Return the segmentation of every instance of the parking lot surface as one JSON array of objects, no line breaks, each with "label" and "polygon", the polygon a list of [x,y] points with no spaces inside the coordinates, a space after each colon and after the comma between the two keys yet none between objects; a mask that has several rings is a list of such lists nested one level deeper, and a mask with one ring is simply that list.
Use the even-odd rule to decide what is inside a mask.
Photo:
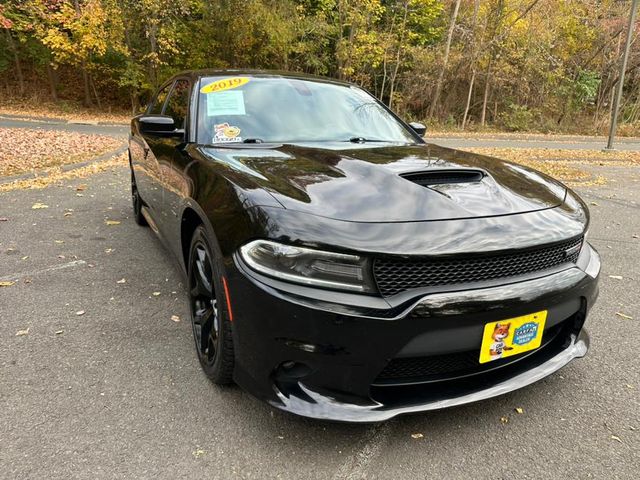
[{"label": "parking lot surface", "polygon": [[379,425],[348,425],[307,420],[279,412],[234,387],[220,388],[211,384],[200,370],[193,347],[183,276],[151,230],[136,226],[131,216],[128,171],[125,167],[40,190],[22,190],[0,194],[0,281],[14,284],[0,288],[0,479],[144,478],[382,478],[482,478],[638,478],[640,460],[640,169],[614,167],[598,170],[608,178],[607,185],[579,189],[593,212],[589,239],[603,256],[601,296],[586,325],[593,339],[589,355],[535,385],[498,398],[458,408],[403,417]]}]

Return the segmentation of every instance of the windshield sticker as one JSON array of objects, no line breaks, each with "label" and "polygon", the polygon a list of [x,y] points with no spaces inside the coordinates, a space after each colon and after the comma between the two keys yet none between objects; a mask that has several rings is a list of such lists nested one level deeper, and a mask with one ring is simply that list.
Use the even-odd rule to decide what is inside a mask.
[{"label": "windshield sticker", "polygon": [[237,126],[233,126],[226,123],[216,124],[214,127],[214,134],[213,143],[231,143],[242,142],[242,138],[239,136],[241,131]]},{"label": "windshield sticker", "polygon": [[201,88],[200,92],[204,94],[214,93],[222,91],[227,90],[233,89],[243,85],[249,82],[251,78],[245,77],[231,77],[215,81]]},{"label": "windshield sticker", "polygon": [[206,97],[207,111],[207,116],[245,115],[245,105],[243,91],[228,91],[213,94]]}]

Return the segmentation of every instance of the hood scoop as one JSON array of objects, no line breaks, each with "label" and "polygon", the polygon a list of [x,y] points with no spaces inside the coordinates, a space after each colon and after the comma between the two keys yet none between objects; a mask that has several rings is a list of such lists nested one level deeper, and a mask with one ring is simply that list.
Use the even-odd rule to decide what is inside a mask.
[{"label": "hood scoop", "polygon": [[482,170],[461,169],[438,169],[438,170],[415,172],[401,174],[400,176],[419,185],[427,187],[434,185],[458,184],[463,183],[480,183],[486,174]]}]

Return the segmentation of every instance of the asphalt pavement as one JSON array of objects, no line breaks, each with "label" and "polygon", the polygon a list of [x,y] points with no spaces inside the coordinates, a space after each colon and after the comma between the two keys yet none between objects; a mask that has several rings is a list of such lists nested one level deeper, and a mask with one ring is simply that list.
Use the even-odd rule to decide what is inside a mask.
[{"label": "asphalt pavement", "polygon": [[131,215],[128,170],[123,168],[40,190],[21,190],[0,194],[0,282],[16,282],[10,287],[0,287],[0,479],[250,478],[317,479],[426,479],[597,478],[636,479],[640,465],[640,301],[638,295],[640,275],[640,168],[598,167],[596,172],[608,177],[608,185],[579,189],[592,210],[593,222],[589,238],[603,256],[601,296],[586,324],[593,339],[589,354],[539,383],[495,399],[453,409],[401,417],[379,425],[350,425],[307,420],[277,411],[235,387],[220,388],[210,383],[200,370],[194,351],[183,278],[176,265],[150,229],[136,226]]},{"label": "asphalt pavement", "polygon": [[41,118],[37,121],[33,120],[27,120],[0,115],[0,128],[22,128],[48,130],[57,130],[75,132],[86,134],[106,135],[110,136],[126,138],[129,131],[129,125],[105,125],[94,123],[77,123],[52,119]]}]

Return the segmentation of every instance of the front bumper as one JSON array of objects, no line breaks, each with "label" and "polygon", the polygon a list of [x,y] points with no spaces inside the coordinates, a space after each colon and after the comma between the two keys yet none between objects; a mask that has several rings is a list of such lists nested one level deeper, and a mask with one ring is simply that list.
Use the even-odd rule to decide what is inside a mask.
[{"label": "front bumper", "polygon": [[[375,297],[322,291],[275,281],[251,272],[238,257],[228,271],[234,318],[233,330],[236,359],[235,381],[246,390],[280,409],[307,417],[354,422],[373,422],[386,420],[400,414],[444,408],[489,398],[526,386],[551,374],[574,359],[585,355],[590,340],[583,326],[588,311],[597,298],[600,261],[596,251],[587,245],[577,265],[539,278],[512,279],[513,283],[474,288],[453,292],[435,292],[394,304]],[[548,310],[545,333],[553,331],[553,340],[532,353],[518,356],[494,368],[477,371],[463,371],[431,377],[380,381],[380,374],[393,359],[432,357],[471,351],[479,348],[485,323],[519,316],[541,310]]]}]

